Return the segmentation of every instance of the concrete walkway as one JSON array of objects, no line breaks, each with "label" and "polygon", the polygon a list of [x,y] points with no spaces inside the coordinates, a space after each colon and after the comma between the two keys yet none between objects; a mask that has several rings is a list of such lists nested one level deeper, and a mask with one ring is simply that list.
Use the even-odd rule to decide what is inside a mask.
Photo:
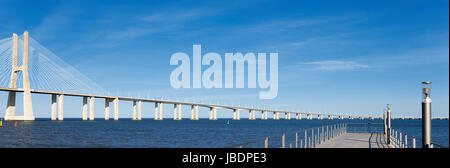
[{"label": "concrete walkway", "polygon": [[345,134],[337,137],[329,141],[319,145],[318,146],[317,148],[388,148],[388,146],[386,143],[386,139],[385,139],[383,134],[379,133],[347,133]]}]

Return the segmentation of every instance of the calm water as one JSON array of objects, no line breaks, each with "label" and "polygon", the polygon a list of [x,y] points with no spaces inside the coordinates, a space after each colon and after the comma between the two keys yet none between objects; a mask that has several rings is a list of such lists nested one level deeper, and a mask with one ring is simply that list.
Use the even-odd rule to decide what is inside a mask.
[{"label": "calm water", "polygon": [[[382,120],[299,120],[281,120],[277,121],[269,120],[263,121],[259,120],[251,121],[244,119],[238,121],[234,121],[230,119],[220,119],[216,121],[210,121],[206,119],[201,119],[198,121],[193,121],[186,119],[179,121],[175,121],[168,119],[161,121],[155,121],[151,119],[145,119],[141,121],[133,121],[129,119],[122,119],[119,121],[104,121],[100,119],[96,121],[80,121],[80,119],[65,119],[65,121],[49,121],[49,119],[38,119],[37,121],[29,122],[18,122],[18,126],[14,127],[14,122],[9,122],[0,129],[0,147],[113,147],[126,148],[131,147],[160,148],[167,147],[171,148],[186,147],[231,147],[242,143],[259,139],[269,136],[274,136],[269,139],[269,146],[274,147],[280,147],[281,141],[280,133],[287,132],[286,141],[288,145],[295,141],[295,132],[298,131],[300,140],[304,135],[304,129],[345,122],[350,123],[349,130],[358,132],[363,131],[370,127],[370,131],[382,131]],[[394,120],[392,123],[393,128],[400,130],[408,135],[416,137],[418,146],[421,144],[421,120]],[[448,147],[449,141],[449,124],[448,120],[433,120],[432,135],[433,142],[444,145]],[[248,145],[245,147],[264,147],[262,140]],[[226,123],[230,120],[230,124]]]}]

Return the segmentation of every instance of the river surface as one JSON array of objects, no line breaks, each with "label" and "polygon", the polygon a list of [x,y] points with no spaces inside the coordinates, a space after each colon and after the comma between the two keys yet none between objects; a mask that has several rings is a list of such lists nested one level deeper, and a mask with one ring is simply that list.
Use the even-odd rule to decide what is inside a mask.
[{"label": "river surface", "polygon": [[[243,119],[236,121],[229,119],[221,119],[214,121],[203,119],[196,121],[186,119],[179,121],[168,119],[161,121],[155,121],[151,119],[144,119],[140,121],[133,121],[129,119],[121,119],[117,121],[105,121],[99,118],[94,121],[81,121],[81,119],[66,119],[62,121],[51,121],[45,118],[29,122],[18,122],[16,128],[13,122],[3,122],[3,126],[0,130],[0,148],[7,148],[128,148],[216,148],[231,147],[251,141],[257,141],[243,146],[264,148],[264,138],[269,137],[269,147],[281,147],[281,134],[286,132],[286,146],[295,145],[295,132],[298,132],[298,138],[303,139],[305,130],[313,128],[341,123],[348,123],[348,132],[383,132],[383,120],[336,120],[304,120],[264,120],[251,120]],[[417,146],[421,147],[421,120],[393,120],[392,127],[411,137],[407,140],[410,145],[412,137],[417,137]],[[449,143],[449,120],[432,120],[432,142],[448,147]]]}]

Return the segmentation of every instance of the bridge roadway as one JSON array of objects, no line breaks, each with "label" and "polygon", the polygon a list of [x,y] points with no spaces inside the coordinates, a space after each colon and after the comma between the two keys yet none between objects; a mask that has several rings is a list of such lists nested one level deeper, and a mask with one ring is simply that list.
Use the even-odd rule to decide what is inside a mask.
[{"label": "bridge roadway", "polygon": [[389,148],[389,146],[386,142],[386,139],[382,133],[347,133],[342,135],[341,135],[334,138],[330,141],[327,141],[323,143],[318,145],[317,148]]},{"label": "bridge roadway", "polygon": [[[32,88],[31,93],[41,94],[60,95],[83,97],[103,98],[108,99],[116,99],[124,101],[138,101],[147,102],[168,104],[181,105],[187,105],[204,107],[211,108],[222,108],[235,110],[246,110],[253,111],[270,112],[274,113],[274,117],[279,120],[279,113],[285,113],[285,119],[290,119],[290,114],[297,114],[297,115],[297,119],[301,119],[301,114],[307,115],[307,119],[312,119],[312,116],[317,116],[318,119],[322,119],[324,116],[328,116],[328,119],[332,119],[335,117],[342,120],[345,116],[350,119],[357,118],[362,119],[367,118],[371,118],[369,117],[349,115],[331,114],[327,114],[304,112],[296,112],[279,110],[263,109],[246,107],[230,106],[226,105],[208,104],[188,102],[172,101],[168,100],[150,99],[140,98],[124,97],[110,96],[90,94],[85,94],[65,92],[34,90]],[[0,87],[0,91],[15,92],[22,92],[25,90],[18,88],[4,88]],[[253,112],[253,119],[255,119]],[[267,119],[267,113],[266,115],[265,119]],[[300,115],[300,118],[298,118],[298,115]],[[275,117],[275,112],[277,114]]]}]

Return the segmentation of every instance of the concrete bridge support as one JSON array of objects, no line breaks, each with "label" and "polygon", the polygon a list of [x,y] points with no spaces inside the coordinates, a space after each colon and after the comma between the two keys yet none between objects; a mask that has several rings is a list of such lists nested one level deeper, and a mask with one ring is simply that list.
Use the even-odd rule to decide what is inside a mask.
[{"label": "concrete bridge support", "polygon": [[182,109],[181,111],[182,106],[180,103],[178,106],[178,120],[182,120]]},{"label": "concrete bridge support", "polygon": [[13,34],[13,38],[12,61],[12,68],[9,88],[16,88],[17,77],[18,71],[22,71],[23,93],[23,102],[24,116],[15,116],[15,110],[16,92],[10,91],[8,95],[8,99],[6,111],[5,116],[5,120],[35,120],[33,113],[31,96],[31,92],[29,76],[28,67],[28,36],[29,36],[26,30],[23,35],[23,55],[22,60],[23,62],[21,67],[17,65],[18,60],[17,59],[18,42],[18,38],[17,34]]},{"label": "concrete bridge support", "polygon": [[193,104],[191,107],[191,120],[192,120],[196,119],[194,117],[195,107]]},{"label": "concrete bridge support", "polygon": [[107,98],[105,98],[105,119],[106,121],[109,120],[110,116],[109,118],[110,110],[110,106],[109,108],[110,100]]},{"label": "concrete bridge support", "polygon": [[215,107],[213,107],[214,115],[214,120],[217,120],[217,108]]},{"label": "concrete bridge support", "polygon": [[173,120],[177,120],[178,118],[177,109],[178,111],[178,104],[173,104]]},{"label": "concrete bridge support", "polygon": [[58,98],[58,120],[62,121],[63,120],[63,116],[64,108],[63,109],[64,105],[64,95],[59,95]]},{"label": "concrete bridge support", "polygon": [[210,107],[209,116],[209,120],[213,120],[213,107]]},{"label": "concrete bridge support", "polygon": [[288,120],[292,119],[291,118],[291,113],[288,113]]},{"label": "concrete bridge support", "polygon": [[159,120],[163,120],[163,103],[161,102],[159,106]]},{"label": "concrete bridge support", "polygon": [[240,109],[234,109],[233,114],[233,120],[240,120]]},{"label": "concrete bridge support", "polygon": [[[94,119],[94,97],[90,97],[89,100],[89,120],[93,121]],[[109,104],[108,107],[109,109]]]},{"label": "concrete bridge support", "polygon": [[256,113],[255,115],[256,111],[254,110],[252,110],[252,114],[253,120],[256,120]]},{"label": "concrete bridge support", "polygon": [[198,111],[199,106],[197,104],[195,107],[195,120],[199,120],[199,109]]},{"label": "concrete bridge support", "polygon": [[85,96],[83,96],[83,100],[82,115],[82,120],[85,121],[87,120],[87,108],[88,110],[87,97]]},{"label": "concrete bridge support", "polygon": [[134,100],[133,103],[133,107],[132,107],[133,109],[133,113],[132,120],[137,120],[136,111],[137,110],[136,107],[137,102]]},{"label": "concrete bridge support", "polygon": [[178,107],[177,109],[178,104],[174,104],[174,109],[173,116],[173,120],[177,120],[177,115],[178,117],[177,113]]},{"label": "concrete bridge support", "polygon": [[154,120],[158,120],[159,119],[158,115],[159,113],[158,111],[159,107],[158,109],[159,103],[160,102],[155,102],[155,113]]},{"label": "concrete bridge support", "polygon": [[52,98],[51,111],[51,120],[54,121],[56,120],[57,106],[57,96],[54,94],[52,94]]},{"label": "concrete bridge support", "polygon": [[142,120],[142,101],[139,100],[138,103],[138,120]]},{"label": "concrete bridge support", "polygon": [[279,112],[276,112],[276,119],[279,120]]},{"label": "concrete bridge support", "polygon": [[118,97],[117,97],[113,100],[114,106],[114,119],[116,122],[119,118],[119,103],[118,105],[119,101]]}]

